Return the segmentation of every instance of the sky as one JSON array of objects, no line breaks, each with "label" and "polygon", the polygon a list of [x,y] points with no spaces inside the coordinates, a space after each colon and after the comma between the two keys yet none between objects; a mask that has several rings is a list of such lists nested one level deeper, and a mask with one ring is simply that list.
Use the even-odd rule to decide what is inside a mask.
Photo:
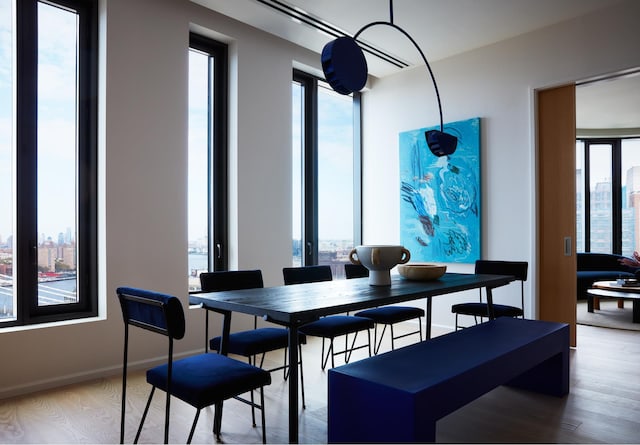
[{"label": "sky", "polygon": [[[40,2],[38,12],[39,19],[38,90],[38,232],[56,240],[59,232],[65,233],[69,227],[75,229],[75,165],[76,143],[75,133],[76,39],[76,16],[72,13]],[[0,0],[0,189],[13,190],[11,172],[14,159],[12,147],[15,139],[12,120],[13,100],[12,82],[14,65],[12,53],[11,0]],[[12,193],[6,193],[0,201],[0,236],[4,241],[12,232],[12,210],[13,206]]]}]

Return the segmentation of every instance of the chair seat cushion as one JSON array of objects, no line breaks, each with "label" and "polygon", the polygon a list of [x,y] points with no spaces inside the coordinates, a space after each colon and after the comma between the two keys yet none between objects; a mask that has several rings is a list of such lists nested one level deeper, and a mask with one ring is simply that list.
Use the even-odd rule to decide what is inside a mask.
[{"label": "chair seat cushion", "polygon": [[376,323],[385,324],[392,324],[409,320],[424,316],[425,314],[424,310],[419,308],[404,306],[386,306],[382,307],[376,308],[361,311],[354,314],[355,316],[368,318],[372,320]]},{"label": "chair seat cushion", "polygon": [[[474,302],[476,303],[466,303],[456,304],[452,306],[452,312],[465,315],[488,317],[487,303]],[[506,305],[495,304],[493,305],[495,318],[504,316],[511,317],[522,316],[524,311],[520,308]]]},{"label": "chair seat cushion", "polygon": [[[288,347],[288,330],[284,328],[267,327],[232,333],[229,336],[229,342],[227,352],[247,357]],[[217,351],[220,349],[220,344],[221,336],[210,339],[210,349]],[[306,344],[306,337],[303,335],[299,335],[299,344]]]},{"label": "chair seat cushion", "polygon": [[[207,353],[176,360],[173,363],[171,394],[197,408],[202,408],[271,383],[270,373],[262,369],[228,357],[214,353]],[[167,391],[167,363],[147,370],[147,382],[157,388]]]},{"label": "chair seat cushion", "polygon": [[326,316],[313,322],[304,325],[299,328],[299,331],[304,334],[317,337],[331,338],[368,329],[373,328],[374,322],[368,318],[342,315]]}]

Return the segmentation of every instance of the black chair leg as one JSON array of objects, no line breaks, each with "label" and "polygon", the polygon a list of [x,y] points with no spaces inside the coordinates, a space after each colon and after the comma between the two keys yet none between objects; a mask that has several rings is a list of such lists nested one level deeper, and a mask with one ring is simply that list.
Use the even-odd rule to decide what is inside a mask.
[{"label": "black chair leg", "polygon": [[213,431],[215,436],[216,436],[217,441],[221,439],[220,435],[221,433],[221,423],[222,417],[223,403],[221,402],[215,404],[214,423]]},{"label": "black chair leg", "polygon": [[152,388],[149,396],[144,410],[142,416],[135,438],[133,443],[135,444],[138,443],[139,437],[150,406],[151,401],[153,397],[155,390],[155,386],[152,386]]},{"label": "black chair leg", "polygon": [[345,363],[349,363],[356,341],[358,334],[358,332],[356,332],[353,339],[351,346],[351,347],[345,350]]},{"label": "black chair leg", "polygon": [[332,366],[333,367],[335,367],[334,359],[334,355],[333,353],[334,349],[333,342],[333,338],[330,339],[330,344],[325,357],[324,350],[324,348],[325,338],[323,338],[322,350],[321,355],[321,369],[324,371],[328,362],[330,356],[331,356]]},{"label": "black chair leg", "polygon": [[252,413],[252,426],[255,427],[256,427],[255,413],[255,409],[254,392],[252,389],[250,392],[251,407]]},{"label": "black chair leg", "polygon": [[393,324],[390,325],[391,342],[391,346],[392,352],[395,348],[394,347],[394,338],[395,340],[394,333]]},{"label": "black chair leg", "polygon": [[304,384],[303,372],[302,353],[302,348],[300,344],[298,345],[299,351],[299,367],[300,381],[301,389],[302,405],[303,409],[306,409],[305,395]]},{"label": "black chair leg", "polygon": [[266,444],[266,433],[265,412],[264,391],[264,387],[260,388],[261,409],[262,431],[262,436],[263,444]]},{"label": "black chair leg", "polygon": [[191,443],[195,430],[199,417],[201,410],[199,409],[197,409],[193,423],[186,443],[189,444]]}]

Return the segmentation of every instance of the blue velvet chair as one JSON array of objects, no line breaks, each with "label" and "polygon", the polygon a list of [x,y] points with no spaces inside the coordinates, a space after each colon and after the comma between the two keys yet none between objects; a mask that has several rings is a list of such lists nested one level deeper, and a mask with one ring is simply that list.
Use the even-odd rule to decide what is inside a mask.
[{"label": "blue velvet chair", "polygon": [[[333,315],[331,316],[323,317],[316,321],[305,324],[299,328],[299,332],[306,335],[322,338],[321,367],[324,371],[330,356],[332,367],[335,367],[335,356],[344,354],[345,362],[349,362],[352,352],[359,349],[368,348],[371,357],[371,341],[369,329],[374,327],[374,323],[367,318],[345,315]],[[330,266],[326,265],[294,267],[283,268],[284,285],[291,285],[327,281],[331,281],[333,277]],[[357,334],[362,331],[367,331],[368,340],[366,345],[355,346]],[[337,352],[334,347],[334,338],[345,335],[345,349]],[[355,334],[351,346],[348,346],[348,334]],[[325,356],[325,339],[329,339],[330,344]]]},{"label": "blue velvet chair", "polygon": [[[214,434],[220,439],[222,408],[223,401],[234,398],[260,409],[262,414],[262,440],[266,444],[266,438],[263,387],[271,383],[271,376],[268,372],[252,365],[218,354],[204,353],[177,360],[173,359],[174,340],[183,339],[185,332],[185,320],[182,304],[177,297],[141,289],[126,287],[119,287],[116,292],[120,302],[125,326],[123,370],[120,443],[124,442],[128,355],[129,339],[129,325],[166,336],[168,340],[167,363],[150,369],[146,373],[146,380],[152,387],[133,443],[137,443],[156,388],[166,392],[164,434],[164,443],[168,443],[169,435],[170,401],[172,396],[176,397],[197,409],[187,441],[191,442],[201,409],[215,404]],[[260,389],[260,406],[237,396]]]},{"label": "blue velvet chair", "polygon": [[[391,341],[391,349],[395,349],[394,340],[417,334],[422,342],[422,326],[421,321],[425,313],[423,309],[409,306],[397,306],[393,305],[364,310],[356,313],[354,315],[371,319],[375,323],[374,334],[374,354],[378,354],[388,325],[390,329]],[[367,268],[361,265],[347,263],[344,265],[346,279],[366,277],[370,275]],[[394,324],[411,320],[418,319],[418,329],[410,332],[395,336],[394,331]],[[377,330],[379,325],[384,325],[378,341]]]},{"label": "blue velvet chair", "polygon": [[[521,306],[519,307],[508,305],[496,304],[494,299],[493,309],[495,318],[502,317],[520,317],[524,318],[524,283],[527,279],[528,262],[516,261],[503,261],[477,260],[475,264],[475,274],[513,275],[515,280],[520,282]],[[482,301],[482,289],[479,289],[480,301],[463,303],[453,305],[451,310],[455,315],[455,330],[459,329],[458,318],[459,315],[473,316],[476,325],[479,318],[481,323],[484,318],[488,318],[488,307],[487,303]]]},{"label": "blue velvet chair", "polygon": [[[257,317],[254,317],[254,329],[231,333],[226,348],[227,353],[238,355],[247,358],[248,362],[256,366],[263,367],[265,354],[272,351],[284,350],[284,365],[267,370],[271,372],[283,370],[285,381],[288,377],[287,353],[288,345],[288,329],[280,327],[257,327]],[[202,292],[216,292],[256,288],[263,288],[263,279],[261,270],[241,270],[239,271],[221,271],[201,273],[200,278]],[[306,337],[300,333],[299,340],[299,356],[300,378],[303,409],[305,406],[304,386],[301,345],[306,343]],[[217,336],[209,340],[207,335],[208,345],[212,350],[220,351],[221,336]],[[206,330],[208,334],[208,310],[207,312]],[[262,355],[258,365],[256,359],[258,355]]]}]

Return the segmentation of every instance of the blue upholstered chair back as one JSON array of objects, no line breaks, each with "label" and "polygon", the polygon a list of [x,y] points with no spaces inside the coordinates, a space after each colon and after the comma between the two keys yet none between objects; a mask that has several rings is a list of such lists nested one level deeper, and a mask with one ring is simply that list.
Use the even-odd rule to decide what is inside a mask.
[{"label": "blue upholstered chair back", "polygon": [[482,274],[511,275],[520,281],[527,281],[528,262],[510,261],[478,260],[477,260],[475,264],[475,274]]},{"label": "blue upholstered chair back", "polygon": [[369,277],[369,270],[364,266],[360,264],[347,263],[343,265],[345,270],[345,275],[347,279]]},{"label": "blue upholstered chair back", "polygon": [[120,287],[116,291],[121,305],[124,322],[128,325],[133,325],[148,330],[165,335],[173,339],[180,339],[184,337],[185,331],[185,321],[183,308],[181,302],[177,297],[152,291],[128,287]]},{"label": "blue upholstered chair back", "polygon": [[264,287],[261,270],[240,270],[238,271],[227,271],[205,272],[200,274],[201,287],[202,291],[209,292],[215,292],[259,288]]},{"label": "blue upholstered chair back", "polygon": [[285,285],[289,285],[327,281],[331,281],[333,279],[330,265],[314,265],[316,266],[293,267],[283,268],[283,276]]}]

